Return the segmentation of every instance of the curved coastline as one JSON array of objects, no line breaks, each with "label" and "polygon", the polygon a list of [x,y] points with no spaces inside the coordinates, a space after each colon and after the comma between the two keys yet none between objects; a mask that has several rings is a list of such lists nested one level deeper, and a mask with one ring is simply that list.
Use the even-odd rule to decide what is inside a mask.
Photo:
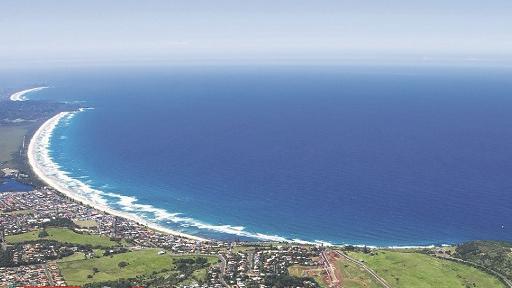
[{"label": "curved coastline", "polygon": [[28,100],[25,96],[27,93],[39,91],[50,87],[44,86],[40,86],[42,87],[37,87],[24,90],[13,93],[9,98],[12,101],[24,101]]},{"label": "curved coastline", "polygon": [[[60,170],[58,164],[54,163],[49,153],[50,141],[54,130],[63,121],[69,120],[86,109],[70,112],[61,112],[44,122],[33,135],[28,146],[27,155],[29,164],[34,172],[44,183],[70,198],[81,203],[112,215],[125,218],[158,231],[185,238],[198,241],[208,241],[208,239],[176,231],[145,219],[134,212],[149,212],[155,215],[156,220],[169,220],[175,223],[184,223],[190,226],[222,233],[231,234],[261,240],[265,242],[285,242],[310,245],[339,246],[322,240],[306,241],[299,239],[291,239],[275,235],[270,235],[245,231],[245,227],[239,227],[228,225],[211,225],[191,218],[179,216],[179,213],[170,213],[165,210],[146,204],[138,204],[135,197],[104,192],[91,187],[77,179],[72,178],[65,172]],[[370,245],[356,244],[355,246],[361,247],[397,249],[407,249],[443,246],[448,244],[436,245],[420,245],[386,246],[382,247]],[[118,197],[121,208],[126,211],[117,210],[109,206],[107,201],[103,196]],[[343,246],[350,244],[339,244]]]},{"label": "curved coastline", "polygon": [[[51,160],[48,149],[53,131],[62,119],[73,117],[78,111],[73,112],[61,112],[49,119],[40,126],[34,134],[30,141],[27,152],[28,161],[34,173],[45,183],[61,193],[74,200],[104,212],[131,220],[148,227],[169,234],[198,241],[209,241],[207,239],[196,236],[183,233],[169,229],[148,221],[139,216],[113,209],[107,205],[105,201],[96,195],[100,191],[89,191],[93,193],[93,198],[87,197],[79,194],[57,181],[58,177],[68,177],[67,181],[72,183],[74,179],[68,176],[63,173],[60,175],[53,172],[48,174],[41,163],[42,160]],[[80,185],[80,182],[75,180],[74,185]]]},{"label": "curved coastline", "polygon": [[[143,212],[155,214],[155,220],[161,220],[168,221],[211,231],[255,239],[267,242],[283,242],[314,245],[333,245],[324,241],[306,241],[299,239],[290,239],[280,236],[246,231],[244,226],[218,225],[209,224],[192,218],[182,216],[178,213],[171,213],[163,209],[157,208],[151,205],[136,203],[138,198],[98,190],[91,187],[77,179],[72,178],[65,172],[59,169],[58,164],[54,162],[49,154],[50,142],[53,132],[62,121],[71,120],[77,113],[87,110],[83,108],[77,111],[67,112],[61,112],[44,122],[33,135],[28,146],[27,153],[29,165],[37,176],[49,186],[70,198],[104,212],[131,220],[148,227],[169,234],[199,241],[208,241],[208,239],[176,231],[145,219],[135,212]],[[111,207],[103,196],[118,198],[118,203],[124,211],[120,211]]]}]

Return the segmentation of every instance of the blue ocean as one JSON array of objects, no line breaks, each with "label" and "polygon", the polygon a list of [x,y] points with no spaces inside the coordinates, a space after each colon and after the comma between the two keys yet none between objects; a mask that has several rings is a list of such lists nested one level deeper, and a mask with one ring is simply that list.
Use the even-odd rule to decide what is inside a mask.
[{"label": "blue ocean", "polygon": [[70,176],[102,192],[102,197],[115,209],[137,214],[162,226],[199,236],[230,240],[286,240],[390,246],[442,244],[478,239],[512,240],[512,70],[503,68],[393,67],[312,67],[242,66],[222,67],[199,67],[72,69],[68,71],[59,70],[26,74],[26,84],[44,83],[51,88],[27,95],[30,99],[48,99],[62,101],[78,101],[93,109],[80,112],[60,123],[51,138],[50,153],[55,163]]}]

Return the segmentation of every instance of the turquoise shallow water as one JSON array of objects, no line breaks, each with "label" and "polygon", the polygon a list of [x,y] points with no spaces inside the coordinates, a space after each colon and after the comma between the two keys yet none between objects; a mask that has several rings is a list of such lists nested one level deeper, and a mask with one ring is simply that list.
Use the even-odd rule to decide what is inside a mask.
[{"label": "turquoise shallow water", "polygon": [[47,73],[44,80],[52,88],[35,93],[29,97],[84,102],[95,109],[79,113],[59,126],[53,136],[50,149],[55,162],[71,176],[103,192],[102,197],[115,208],[138,214],[167,227],[198,235],[227,239],[294,239],[340,243],[380,245],[418,245],[449,243],[473,239],[512,239],[512,127],[512,71],[484,68],[475,69],[390,67],[340,68],[210,67],[198,68],[95,70]]}]

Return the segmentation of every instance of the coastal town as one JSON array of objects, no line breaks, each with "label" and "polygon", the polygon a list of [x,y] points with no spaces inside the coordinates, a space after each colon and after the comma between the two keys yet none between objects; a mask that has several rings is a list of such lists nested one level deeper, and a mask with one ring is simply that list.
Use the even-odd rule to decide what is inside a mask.
[{"label": "coastal town", "polygon": [[[214,256],[217,260],[215,264],[208,268],[207,278],[203,279],[204,285],[195,284],[190,287],[265,287],[265,277],[287,275],[289,266],[296,265],[313,266],[318,265],[319,247],[310,247],[290,245],[244,245],[231,242],[193,240],[156,231],[133,221],[105,213],[66,198],[49,187],[44,187],[29,192],[8,192],[0,193],[0,209],[2,217],[0,219],[2,251],[2,263],[0,281],[1,285],[25,286],[29,285],[42,286],[53,286],[68,285],[59,270],[59,260],[80,253],[86,259],[94,257],[93,245],[85,245],[77,238],[76,242],[61,242],[56,238],[48,237],[48,230],[65,229],[79,237],[85,235],[95,235],[119,243],[105,251],[113,254],[146,249],[159,249],[155,256],[167,253],[174,255],[189,255]],[[314,281],[303,281],[303,287],[317,287]],[[19,242],[16,237],[33,233],[33,238],[28,237]],[[133,284],[144,284],[145,280],[138,280]]]},{"label": "coastal town", "polygon": [[[255,287],[345,287],[342,283],[359,283],[357,287],[395,287],[360,260],[349,255],[377,255],[376,250],[352,246],[332,247],[287,243],[220,241],[210,240],[202,241],[160,232],[125,218],[114,216],[77,202],[62,195],[50,187],[41,187],[28,191],[0,192],[0,240],[1,246],[0,269],[0,287],[51,286],[120,287],[142,286],[151,287],[228,287],[236,288]],[[137,269],[131,277],[99,277],[103,269],[113,269],[99,266],[106,259],[117,259],[109,265],[122,271],[122,265],[149,265],[153,261],[160,261],[163,257],[169,257],[166,264],[152,270]],[[436,259],[451,257],[454,250],[439,247],[425,251]],[[14,169],[3,169],[4,176],[18,179],[23,173]],[[132,258],[123,256],[131,254],[144,255],[141,263],[120,260]],[[511,284],[506,276],[498,273],[498,277],[507,285]],[[345,273],[352,270],[357,272],[357,276]],[[98,267],[88,268],[90,263],[97,263]]]},{"label": "coastal town", "polygon": [[[320,249],[314,246],[308,247],[286,243],[241,243],[235,240],[229,241],[210,240],[179,233],[168,233],[156,230],[129,218],[116,216],[79,202],[46,185],[32,170],[27,158],[30,134],[55,113],[82,108],[78,106],[58,103],[37,103],[33,101],[25,101],[24,94],[46,88],[40,87],[15,93],[0,105],[4,128],[25,129],[21,147],[12,144],[12,157],[0,162],[0,267],[0,287],[94,285],[126,287],[131,286],[176,287],[273,287],[276,282],[285,285],[292,283],[294,287],[320,287],[312,277],[290,276],[287,269],[293,265],[318,265]],[[132,269],[137,270],[121,276],[111,272],[116,269],[126,271]],[[97,262],[97,267],[85,268],[91,262]],[[138,261],[127,261],[134,256]],[[149,267],[158,261],[158,266]],[[115,262],[101,263],[108,260]]]}]

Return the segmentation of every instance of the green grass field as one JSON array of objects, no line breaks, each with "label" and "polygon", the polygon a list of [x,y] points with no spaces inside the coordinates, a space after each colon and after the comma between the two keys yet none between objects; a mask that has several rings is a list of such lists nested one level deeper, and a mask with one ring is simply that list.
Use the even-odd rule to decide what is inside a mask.
[{"label": "green grass field", "polygon": [[37,240],[42,239],[46,239],[53,240],[64,243],[80,244],[87,245],[106,247],[111,247],[119,245],[116,241],[111,241],[108,237],[96,235],[83,234],[79,234],[72,231],[66,228],[47,228],[46,230],[49,235],[43,238],[39,238],[38,235],[40,230],[33,231],[21,234],[7,236],[6,239],[7,242],[12,244],[27,241]]},{"label": "green grass field", "polygon": [[376,281],[369,273],[357,265],[349,261],[344,258],[340,258],[336,263],[336,268],[340,270],[343,276],[343,288],[382,288],[383,286]]},{"label": "green grass field", "polygon": [[23,126],[0,126],[0,163],[6,162],[12,160],[12,153],[18,153],[23,141],[23,137],[27,132],[27,127]]},{"label": "green grass field", "polygon": [[348,254],[357,259],[363,260],[366,264],[387,281],[392,287],[434,287],[438,288],[445,287],[483,287],[487,288],[496,287],[504,287],[504,285],[496,278],[475,268],[462,264],[440,259],[430,256],[418,253],[394,251],[378,251],[377,255],[352,252]]},{"label": "green grass field", "polygon": [[[187,258],[197,257],[195,256],[172,256],[168,254],[158,255],[159,249],[146,249],[98,258],[84,260],[66,261],[58,263],[59,267],[64,278],[69,285],[82,285],[86,283],[109,281],[114,281],[121,278],[134,278],[141,275],[148,275],[154,272],[158,273],[165,269],[172,271],[175,267],[172,260],[180,257]],[[202,271],[197,271],[194,273],[196,277],[206,277],[206,270]],[[122,260],[130,264],[123,268],[119,268],[118,265]],[[208,257],[209,263],[217,263],[218,259],[215,257]],[[97,268],[99,272],[93,274],[93,268]],[[93,278],[88,278],[88,275],[93,275]]]},{"label": "green grass field", "polygon": [[59,262],[66,262],[71,261],[82,260],[86,259],[85,256],[85,254],[81,252],[75,252],[75,253],[69,256],[62,258],[56,261]]}]

